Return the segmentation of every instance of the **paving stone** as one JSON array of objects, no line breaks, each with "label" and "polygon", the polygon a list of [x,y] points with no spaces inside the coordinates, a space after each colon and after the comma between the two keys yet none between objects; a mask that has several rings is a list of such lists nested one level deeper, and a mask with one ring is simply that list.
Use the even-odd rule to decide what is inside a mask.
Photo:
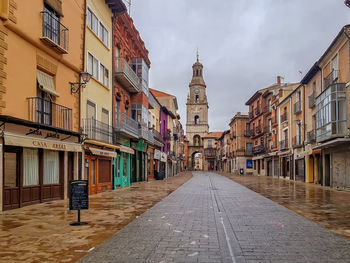
[{"label": "paving stone", "polygon": [[349,262],[350,254],[350,241],[335,234],[258,194],[222,176],[213,173],[197,172],[193,178],[162,201],[146,212],[102,245],[80,260],[80,262],[129,262],[133,263],[142,262],[231,262],[235,263],[246,262],[256,263],[277,262]]}]

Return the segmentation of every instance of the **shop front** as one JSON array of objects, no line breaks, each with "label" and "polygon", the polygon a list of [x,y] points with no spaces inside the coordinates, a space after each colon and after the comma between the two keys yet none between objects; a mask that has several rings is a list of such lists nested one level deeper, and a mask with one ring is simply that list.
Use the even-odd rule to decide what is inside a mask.
[{"label": "shop front", "polygon": [[89,141],[84,144],[85,153],[84,160],[85,158],[84,166],[85,172],[85,176],[89,182],[89,194],[91,195],[113,189],[112,178],[112,168],[113,160],[117,158],[117,153],[113,150],[118,148],[111,145],[109,149],[105,146],[97,145],[92,142],[93,141]]},{"label": "shop front", "polygon": [[146,171],[147,173],[147,143],[143,140],[139,140],[136,142],[132,142],[131,145],[133,150],[135,150],[135,153],[132,159],[131,164],[131,183],[145,181],[147,178]]},{"label": "shop front", "polygon": [[5,121],[1,123],[2,143],[0,147],[1,160],[2,164],[1,189],[2,204],[1,209],[6,210],[13,209],[33,204],[46,202],[55,200],[68,198],[69,182],[74,179],[78,179],[78,156],[82,151],[82,147],[80,143],[80,134],[64,130],[60,130],[38,124],[16,120],[12,120],[16,123]]},{"label": "shop front", "polygon": [[118,156],[116,160],[114,176],[115,177],[114,184],[114,189],[119,186],[120,187],[126,187],[131,185],[131,159],[135,152],[134,150],[127,146],[123,145],[121,145],[119,151]]}]

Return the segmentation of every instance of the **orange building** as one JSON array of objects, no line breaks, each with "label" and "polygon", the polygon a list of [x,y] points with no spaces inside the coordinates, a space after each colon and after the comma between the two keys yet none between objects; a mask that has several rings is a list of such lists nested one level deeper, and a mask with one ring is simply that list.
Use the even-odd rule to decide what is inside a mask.
[{"label": "orange building", "polygon": [[51,200],[67,198],[69,181],[77,177],[81,170],[77,163],[81,156],[82,148],[80,142],[80,124],[79,93],[72,93],[70,83],[80,82],[80,74],[83,70],[83,64],[84,16],[85,4],[83,0],[70,1],[50,0],[33,1],[23,0],[2,0],[0,4],[0,123],[1,130],[0,187],[0,209],[11,209]]}]

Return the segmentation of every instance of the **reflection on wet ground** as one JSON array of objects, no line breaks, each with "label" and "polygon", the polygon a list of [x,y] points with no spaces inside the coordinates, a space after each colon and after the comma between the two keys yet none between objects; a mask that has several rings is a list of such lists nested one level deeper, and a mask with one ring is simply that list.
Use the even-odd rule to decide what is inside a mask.
[{"label": "reflection on wet ground", "polygon": [[288,208],[310,220],[315,222],[336,233],[350,239],[350,193],[329,188],[322,187],[318,185],[292,181],[288,180],[261,176],[236,176],[231,174],[223,173],[222,174],[236,182],[254,191],[275,202]]},{"label": "reflection on wet ground", "polygon": [[81,212],[81,221],[88,222],[86,226],[73,227],[68,224],[77,221],[77,211],[69,211],[68,200],[55,201],[50,203],[40,204],[3,212],[0,216],[0,262],[74,262],[86,254],[88,250],[97,246],[117,232],[155,204],[175,190],[192,177],[192,173],[183,173],[175,177],[160,181],[137,183],[131,187],[103,193],[89,197],[90,209]]}]

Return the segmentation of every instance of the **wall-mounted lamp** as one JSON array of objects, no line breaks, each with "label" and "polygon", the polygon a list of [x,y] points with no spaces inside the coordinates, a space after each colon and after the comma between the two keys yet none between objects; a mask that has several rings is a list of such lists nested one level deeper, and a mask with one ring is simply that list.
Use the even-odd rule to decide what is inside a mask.
[{"label": "wall-mounted lamp", "polygon": [[91,78],[91,74],[90,74],[87,72],[81,72],[80,75],[79,82],[77,83],[69,82],[71,86],[71,94],[76,93],[81,89],[79,88],[85,88],[87,83],[88,83]]},{"label": "wall-mounted lamp", "polygon": [[345,0],[344,3],[346,6],[350,8],[350,0]]}]

